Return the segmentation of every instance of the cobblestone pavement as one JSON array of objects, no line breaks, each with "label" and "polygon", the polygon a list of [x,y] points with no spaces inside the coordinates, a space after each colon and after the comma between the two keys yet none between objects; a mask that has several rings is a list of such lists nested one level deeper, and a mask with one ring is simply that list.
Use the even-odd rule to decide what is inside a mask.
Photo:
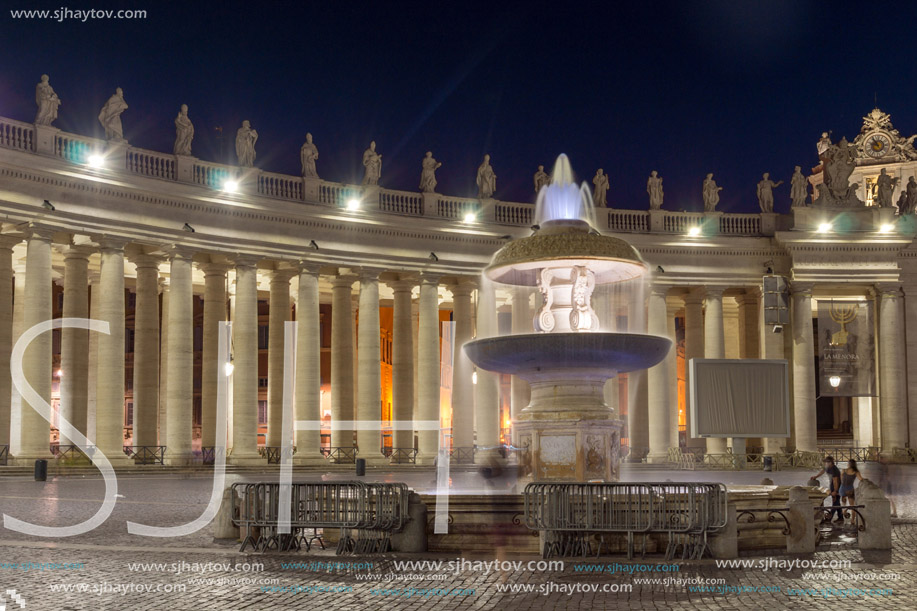
[{"label": "cobblestone pavement", "polygon": [[[25,610],[139,609],[250,610],[291,609],[656,609],[683,608],[717,610],[762,609],[917,609],[917,523],[895,523],[891,552],[864,552],[851,545],[826,546],[807,558],[776,555],[741,558],[755,566],[719,568],[714,560],[665,563],[655,556],[629,563],[621,557],[565,560],[563,568],[538,566],[539,558],[511,556],[496,548],[492,556],[409,555],[335,556],[332,550],[291,553],[239,553],[237,544],[214,542],[210,525],[194,534],[174,539],[155,539],[128,535],[125,520],[164,526],[187,522],[202,512],[209,490],[207,478],[178,479],[149,477],[119,477],[119,501],[112,516],[96,530],[74,538],[42,539],[0,529],[0,591],[8,610],[18,608],[13,596],[25,601]],[[0,479],[0,512],[41,524],[74,524],[95,512],[101,487],[100,479],[62,478],[43,484],[19,478]],[[793,560],[817,561],[824,568],[786,567]],[[404,566],[404,561],[428,564]]]}]

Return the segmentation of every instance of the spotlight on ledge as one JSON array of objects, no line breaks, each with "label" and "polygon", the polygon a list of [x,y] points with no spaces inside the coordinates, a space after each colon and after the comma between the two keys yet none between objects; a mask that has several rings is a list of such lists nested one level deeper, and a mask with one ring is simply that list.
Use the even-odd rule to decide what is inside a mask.
[{"label": "spotlight on ledge", "polygon": [[660,265],[657,265],[656,271],[660,273],[665,273],[665,272],[664,268]]},{"label": "spotlight on ledge", "polygon": [[827,223],[823,223],[819,224],[818,229],[818,233],[826,233],[831,232],[832,228],[832,224],[825,222]]},{"label": "spotlight on ledge", "polygon": [[104,157],[98,154],[91,154],[87,159],[87,163],[89,167],[96,168],[102,168],[104,165]]},{"label": "spotlight on ledge", "polygon": [[45,199],[42,204],[42,207],[47,210],[52,211],[56,210],[55,206],[49,201],[50,200]]},{"label": "spotlight on ledge", "polygon": [[195,232],[195,229],[187,223],[185,223],[182,228],[183,231],[193,233]]},{"label": "spotlight on ledge", "polygon": [[782,325],[777,324],[779,325],[774,325],[772,329],[772,332],[776,334],[782,333],[783,329]]},{"label": "spotlight on ledge", "polygon": [[887,223],[880,226],[879,232],[885,234],[891,233],[894,229],[895,228],[893,224],[889,224]]},{"label": "spotlight on ledge", "polygon": [[353,199],[348,200],[346,206],[347,210],[354,211],[359,209],[360,205],[360,201],[355,198],[351,198]]},{"label": "spotlight on ledge", "polygon": [[701,232],[701,228],[698,226],[694,226],[690,228],[689,227],[688,234],[690,237],[695,237],[700,236]]},{"label": "spotlight on ledge", "polygon": [[472,212],[469,212],[465,214],[464,218],[464,222],[467,224],[474,223],[476,219],[476,215]]},{"label": "spotlight on ledge", "polygon": [[227,180],[223,182],[222,190],[227,193],[235,193],[239,190],[239,185],[237,181],[233,180]]},{"label": "spotlight on ledge", "polygon": [[536,224],[533,225],[529,228],[534,232],[536,232],[540,230],[540,225]]},{"label": "spotlight on ledge", "polygon": [[428,259],[431,261],[437,262],[439,259],[437,255],[433,252],[432,251],[429,255]]},{"label": "spotlight on ledge", "polygon": [[319,247],[317,244],[313,239],[312,241],[311,239],[309,247],[317,251],[318,249],[319,251]]}]

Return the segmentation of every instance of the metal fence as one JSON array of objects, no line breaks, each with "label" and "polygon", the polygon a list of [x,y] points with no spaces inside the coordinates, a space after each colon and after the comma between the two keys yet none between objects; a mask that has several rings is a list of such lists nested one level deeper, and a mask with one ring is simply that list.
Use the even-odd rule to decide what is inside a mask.
[{"label": "metal fence", "polygon": [[355,447],[323,447],[320,451],[324,457],[334,463],[354,464],[359,450]]},{"label": "metal fence", "polygon": [[133,459],[135,464],[155,464],[164,465],[164,457],[166,450],[166,446],[123,446],[123,451],[129,458]]},{"label": "metal fence", "polygon": [[416,464],[417,449],[411,448],[403,448],[383,447],[382,452],[383,456],[390,458],[390,462],[393,464]]},{"label": "metal fence", "polygon": [[9,445],[0,445],[0,465],[7,465],[9,457]]},{"label": "metal fence", "polygon": [[290,534],[279,534],[278,527],[280,483],[240,483],[231,485],[233,502],[233,523],[240,527],[242,538],[241,552],[250,545],[257,551],[273,550],[310,549],[312,541],[317,540],[323,544],[318,529],[337,528],[341,530],[336,554],[384,553],[391,550],[391,533],[401,531],[408,519],[409,488],[402,483],[323,482],[291,484],[291,506],[282,511],[288,511],[290,519]]},{"label": "metal fence", "polygon": [[724,484],[696,483],[569,483],[537,482],[528,485],[524,491],[525,523],[528,528],[545,532],[544,557],[585,555],[593,553],[601,555],[605,541],[604,534],[619,533],[626,535],[628,559],[633,557],[635,535],[643,535],[643,554],[646,549],[646,537],[651,533],[665,533],[667,537],[666,558],[673,559],[680,546],[683,558],[701,558],[707,547],[707,533],[721,529],[726,525],[727,492]]}]

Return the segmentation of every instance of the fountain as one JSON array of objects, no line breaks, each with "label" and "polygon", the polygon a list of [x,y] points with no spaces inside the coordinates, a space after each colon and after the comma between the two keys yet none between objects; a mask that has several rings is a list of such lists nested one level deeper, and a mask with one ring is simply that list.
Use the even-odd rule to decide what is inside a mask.
[{"label": "fountain", "polygon": [[560,155],[555,164],[551,184],[542,188],[536,201],[534,235],[509,242],[496,253],[483,275],[491,281],[521,287],[538,287],[544,301],[534,317],[534,333],[484,338],[465,343],[464,350],[471,361],[481,369],[518,376],[531,385],[531,403],[518,414],[513,426],[523,451],[522,466],[534,479],[617,480],[621,424],[604,401],[605,382],[621,373],[647,369],[662,361],[672,346],[670,338],[640,333],[605,332],[592,306],[592,295],[597,286],[642,281],[648,269],[636,250],[624,240],[598,233],[592,200],[586,182],[579,188],[575,185],[567,156]]}]

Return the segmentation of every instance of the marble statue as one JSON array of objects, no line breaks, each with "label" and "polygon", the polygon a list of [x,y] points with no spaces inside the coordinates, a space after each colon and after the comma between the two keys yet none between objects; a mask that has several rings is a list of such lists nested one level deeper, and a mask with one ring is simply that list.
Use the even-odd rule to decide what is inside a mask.
[{"label": "marble statue", "polygon": [[382,155],[376,152],[376,142],[372,141],[369,148],[364,151],[362,159],[365,170],[364,177],[362,183],[364,185],[378,185],[381,174]]},{"label": "marble statue", "polygon": [[647,182],[647,192],[649,196],[649,205],[651,210],[656,210],[661,209],[663,202],[664,192],[663,194],[662,178],[658,176],[657,170],[652,170]]},{"label": "marble statue", "polygon": [[906,188],[907,200],[907,214],[910,214],[917,210],[917,182],[915,182],[915,178],[911,176],[908,181]]},{"label": "marble statue", "polygon": [[258,137],[257,131],[251,128],[249,120],[243,120],[242,125],[237,131],[235,145],[238,162],[239,167],[253,167],[256,156],[255,147]]},{"label": "marble statue", "polygon": [[533,178],[534,182],[534,189],[536,194],[540,192],[541,187],[545,186],[549,184],[549,178],[548,174],[544,170],[544,166],[539,164],[538,169]]},{"label": "marble statue", "polygon": [[774,203],[773,196],[773,188],[780,186],[783,182],[782,180],[775,183],[769,179],[769,173],[763,173],[762,180],[757,183],[757,196],[761,212],[765,213],[769,213],[773,212],[773,207]]},{"label": "marble statue", "polygon": [[842,138],[836,145],[829,145],[822,156],[824,169],[823,173],[824,187],[818,189],[818,198],[813,202],[816,206],[839,207],[860,207],[866,205],[856,196],[856,191],[849,183],[849,179],[856,166],[857,152],[856,145],[847,142],[846,138]]},{"label": "marble statue", "polygon": [[805,207],[805,202],[808,192],[808,183],[806,178],[801,172],[801,166],[795,166],[794,174],[791,179],[790,188],[790,195],[792,203],[792,207]]},{"label": "marble statue", "polygon": [[599,168],[592,181],[594,185],[593,202],[595,206],[607,207],[607,191],[609,187],[609,183],[607,175],[604,174],[603,169]]},{"label": "marble statue", "polygon": [[441,167],[442,163],[436,161],[432,156],[432,152],[428,151],[422,161],[422,171],[419,188],[426,193],[433,193],[437,184],[435,176],[435,170]]},{"label": "marble statue", "polygon": [[128,107],[124,99],[122,89],[117,87],[115,94],[111,96],[101,110],[98,118],[105,131],[107,140],[120,141],[124,140],[123,135],[123,130],[120,116]]},{"label": "marble statue", "polygon": [[495,192],[496,184],[496,176],[490,163],[490,155],[485,153],[483,161],[477,170],[476,181],[478,188],[478,198],[483,199],[491,198]]},{"label": "marble statue", "polygon": [[823,132],[821,137],[817,143],[817,151],[819,159],[822,159],[823,156],[827,151],[832,144],[828,132]]},{"label": "marble statue", "polygon": [[703,183],[702,192],[705,212],[715,212],[719,201],[719,193],[723,188],[717,186],[712,173],[708,173]]},{"label": "marble statue", "polygon": [[897,205],[898,216],[903,216],[908,213],[908,209],[907,194],[906,190],[902,190],[900,194],[896,205]]},{"label": "marble statue", "polygon": [[875,188],[876,192],[876,199],[879,206],[888,208],[893,207],[892,197],[894,189],[900,179],[888,176],[886,169],[882,168],[876,182]]},{"label": "marble statue", "polygon": [[58,109],[61,104],[61,101],[50,84],[48,75],[42,75],[40,83],[36,85],[36,102],[38,109],[34,123],[38,125],[49,125],[58,118]]},{"label": "marble statue", "polygon": [[313,137],[311,133],[306,133],[306,141],[301,148],[300,155],[302,170],[302,176],[309,178],[318,178],[315,162],[319,155],[317,148],[313,142]]},{"label": "marble statue", "polygon": [[173,151],[175,155],[191,155],[191,145],[194,134],[194,127],[188,115],[188,106],[185,104],[181,104],[180,111],[175,120],[176,132],[176,138]]}]

